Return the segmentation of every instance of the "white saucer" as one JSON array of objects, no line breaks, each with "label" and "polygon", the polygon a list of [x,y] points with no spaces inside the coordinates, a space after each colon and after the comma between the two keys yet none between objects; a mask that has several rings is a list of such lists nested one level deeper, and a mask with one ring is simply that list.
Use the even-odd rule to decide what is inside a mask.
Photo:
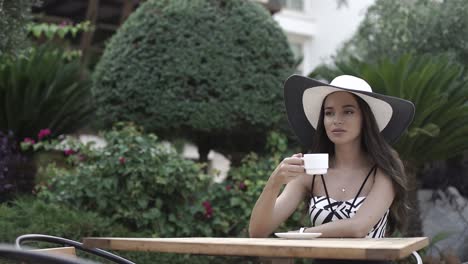
[{"label": "white saucer", "polygon": [[307,233],[289,232],[281,232],[279,233],[275,233],[276,236],[281,238],[292,239],[311,239],[319,237],[323,234],[321,233]]}]

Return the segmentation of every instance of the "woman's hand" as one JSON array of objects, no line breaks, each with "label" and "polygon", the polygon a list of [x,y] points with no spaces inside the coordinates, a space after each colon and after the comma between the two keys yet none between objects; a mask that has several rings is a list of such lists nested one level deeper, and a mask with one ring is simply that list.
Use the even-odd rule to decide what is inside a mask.
[{"label": "woman's hand", "polygon": [[287,232],[289,233],[306,233],[306,231],[307,227],[303,227],[298,230],[293,230]]},{"label": "woman's hand", "polygon": [[278,184],[284,185],[302,175],[304,175],[305,171],[302,158],[302,153],[298,153],[293,155],[290,157],[284,159],[277,167],[271,175],[269,179]]},{"label": "woman's hand", "polygon": [[[307,188],[304,182],[305,171],[303,166],[302,155],[303,154],[299,153],[284,159],[276,168],[271,175],[255,205],[251,215],[249,226],[249,231],[250,237],[267,237],[295,211],[300,202],[302,202],[307,192]],[[281,191],[281,186],[287,184],[285,188]]]}]

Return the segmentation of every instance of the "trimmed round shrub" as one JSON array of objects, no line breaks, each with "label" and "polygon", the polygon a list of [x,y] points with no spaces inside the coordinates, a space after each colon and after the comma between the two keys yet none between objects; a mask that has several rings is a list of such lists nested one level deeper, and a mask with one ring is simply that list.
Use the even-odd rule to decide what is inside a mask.
[{"label": "trimmed round shrub", "polygon": [[294,72],[294,58],[283,32],[267,11],[259,4],[252,1],[230,0],[198,0],[194,1],[176,0],[171,1],[148,0],[138,8],[112,38],[95,70],[94,77],[95,96],[99,106],[98,114],[107,127],[116,121],[132,121],[144,126],[146,130],[164,137],[181,137],[194,141],[203,153],[215,148],[239,150],[263,149],[267,131],[276,126],[283,117],[282,84],[286,77]]}]

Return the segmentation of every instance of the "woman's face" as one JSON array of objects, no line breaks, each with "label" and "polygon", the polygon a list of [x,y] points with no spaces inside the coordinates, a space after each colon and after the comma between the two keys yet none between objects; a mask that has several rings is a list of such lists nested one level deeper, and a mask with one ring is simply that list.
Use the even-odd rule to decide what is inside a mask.
[{"label": "woman's face", "polygon": [[343,144],[355,141],[356,140],[360,140],[362,124],[362,113],[356,99],[351,93],[345,92],[334,92],[327,96],[324,102],[324,125],[328,138],[335,144]]}]

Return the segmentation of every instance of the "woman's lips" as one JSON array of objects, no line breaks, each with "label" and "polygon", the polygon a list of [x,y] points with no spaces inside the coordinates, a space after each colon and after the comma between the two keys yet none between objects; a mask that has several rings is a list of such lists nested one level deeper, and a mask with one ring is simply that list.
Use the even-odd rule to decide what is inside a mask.
[{"label": "woman's lips", "polygon": [[345,133],[346,131],[342,129],[334,129],[331,131],[333,135],[338,136],[339,136]]},{"label": "woman's lips", "polygon": [[340,133],[347,132],[343,129],[333,129],[332,132],[335,133]]}]

